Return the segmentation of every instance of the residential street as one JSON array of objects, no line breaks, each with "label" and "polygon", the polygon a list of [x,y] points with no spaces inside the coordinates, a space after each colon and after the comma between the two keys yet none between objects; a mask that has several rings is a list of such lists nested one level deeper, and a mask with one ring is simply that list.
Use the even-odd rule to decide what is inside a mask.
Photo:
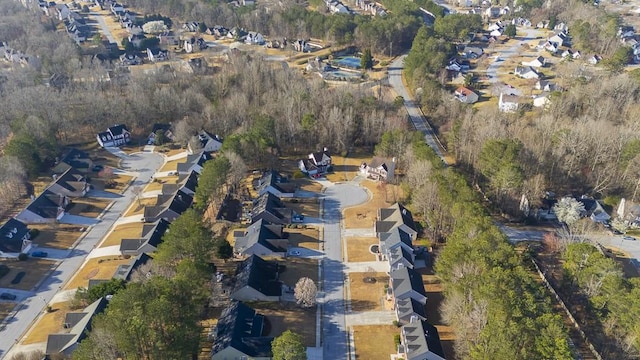
[{"label": "residential street", "polygon": [[344,282],[346,269],[343,263],[341,233],[341,211],[345,208],[366,202],[368,198],[366,191],[359,187],[348,183],[343,184],[331,185],[325,183],[326,189],[324,193],[324,211],[323,215],[324,227],[324,245],[325,257],[322,261],[323,271],[323,282],[322,289],[325,298],[319,301],[323,306],[322,329],[323,359],[348,359],[347,332],[345,321]]},{"label": "residential street", "polygon": [[113,35],[104,20],[104,15],[101,14],[96,12],[91,12],[90,11],[89,16],[97,22],[101,30],[101,33],[112,43],[118,44],[119,42]]},{"label": "residential street", "polygon": [[438,144],[433,130],[426,120],[418,106],[414,103],[409,94],[402,81],[402,71],[404,67],[404,61],[406,54],[397,58],[388,69],[389,78],[389,82],[399,96],[404,97],[404,105],[407,111],[408,115],[416,130],[423,132],[425,135],[425,141],[435,152],[442,160],[446,165],[447,163]]},{"label": "residential street", "polygon": [[[10,315],[4,327],[0,327],[0,359],[10,359],[11,350],[14,345],[29,328],[35,319],[42,313],[44,308],[58,292],[62,286],[80,267],[84,262],[89,253],[93,250],[108,232],[114,223],[129,206],[135,197],[132,192],[132,187],[129,187],[122,197],[115,198],[112,207],[103,216],[100,222],[92,227],[82,241],[72,250],[67,258],[61,260],[59,264],[33,291],[32,295],[24,300],[18,307],[18,311],[12,316]],[[147,152],[133,154],[123,158],[122,166],[129,169],[135,169],[137,176],[132,185],[142,185],[148,182],[157,169],[161,167],[164,161],[163,157],[156,153]],[[11,290],[0,289],[2,292]]]}]

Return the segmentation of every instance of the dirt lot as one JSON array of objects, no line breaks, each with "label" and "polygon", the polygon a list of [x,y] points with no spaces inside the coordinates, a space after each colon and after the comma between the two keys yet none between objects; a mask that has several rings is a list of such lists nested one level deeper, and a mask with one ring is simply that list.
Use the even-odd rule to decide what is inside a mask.
[{"label": "dirt lot", "polygon": [[318,239],[319,233],[318,229],[314,228],[300,229],[293,229],[286,229],[289,234],[289,243],[294,247],[302,247],[311,249],[318,250],[320,241]]},{"label": "dirt lot", "polygon": [[279,261],[279,263],[286,266],[286,270],[280,274],[280,280],[284,282],[285,284],[293,287],[301,277],[308,277],[317,283],[318,279],[318,264],[317,260],[300,258],[286,258],[288,259]]},{"label": "dirt lot", "polygon": [[316,199],[304,199],[306,201],[302,202],[296,199],[292,199],[295,201],[284,201],[285,206],[295,211],[296,213],[304,215],[306,217],[310,217],[319,218],[319,204]]},{"label": "dirt lot", "polygon": [[400,333],[400,328],[393,325],[370,325],[366,326],[353,326],[355,351],[357,360],[388,360],[390,355],[398,352],[394,340],[394,336]]},{"label": "dirt lot", "polygon": [[136,201],[132,203],[132,204],[123,215],[123,217],[127,217],[130,216],[143,214],[145,206],[152,206],[156,204],[157,197],[152,197],[154,198],[141,198],[140,201]]},{"label": "dirt lot", "polygon": [[116,270],[119,265],[126,264],[131,261],[120,256],[107,256],[105,257],[95,258],[89,259],[69,282],[64,287],[65,290],[74,289],[80,287],[88,287],[88,280],[93,279],[103,279],[108,280],[114,275]]},{"label": "dirt lot", "polygon": [[156,177],[157,181],[153,181],[146,186],[143,191],[144,192],[157,191],[162,189],[162,185],[165,184],[175,184],[177,181],[178,177],[174,177],[167,177],[157,178]]},{"label": "dirt lot", "polygon": [[316,307],[306,308],[302,308],[292,302],[285,303],[273,302],[248,302],[247,304],[266,317],[265,332],[265,336],[278,336],[288,329],[299,334],[303,337],[305,346],[315,346],[316,340]]},{"label": "dirt lot", "polygon": [[60,249],[68,249],[75,243],[82,233],[80,226],[63,224],[41,224],[35,225],[29,225],[29,229],[37,229],[41,232],[37,236],[32,239],[33,243],[43,247],[48,247]]},{"label": "dirt lot", "polygon": [[98,217],[111,202],[111,201],[102,199],[86,198],[81,198],[77,199],[73,199],[72,204],[68,212],[73,215],[77,215],[95,218]]},{"label": "dirt lot", "polygon": [[357,262],[374,261],[376,260],[376,256],[370,252],[371,245],[380,243],[378,239],[374,237],[346,237],[348,260],[350,262]]},{"label": "dirt lot", "polygon": [[364,282],[364,278],[370,277],[368,273],[349,273],[349,282],[351,297],[351,307],[354,312],[383,310],[384,298],[384,286],[389,284],[389,276],[384,273],[375,273],[375,283]]},{"label": "dirt lot", "polygon": [[349,208],[344,211],[345,223],[345,228],[368,228],[372,227],[376,219],[378,209],[382,207],[387,207],[398,201],[402,201],[402,191],[399,186],[393,185],[383,185],[380,183],[369,180],[366,180],[361,183],[374,196],[366,203],[355,207]]},{"label": "dirt lot", "polygon": [[122,239],[132,239],[139,238],[143,227],[143,223],[139,222],[135,222],[117,226],[113,230],[103,241],[100,245],[101,248],[110,246],[119,245]]},{"label": "dirt lot", "polygon": [[[5,288],[23,290],[31,290],[44,276],[54,265],[54,261],[33,258],[29,258],[27,261],[6,260],[8,261],[1,260],[0,264],[8,265],[11,271],[0,279],[0,288]],[[24,272],[24,275],[18,284],[11,284],[18,274]]]},{"label": "dirt lot", "polygon": [[49,334],[57,333],[65,331],[63,327],[64,318],[68,312],[71,312],[71,301],[52,304],[52,312],[46,313],[41,317],[39,319],[31,329],[27,336],[22,340],[21,344],[25,345],[46,342]]}]

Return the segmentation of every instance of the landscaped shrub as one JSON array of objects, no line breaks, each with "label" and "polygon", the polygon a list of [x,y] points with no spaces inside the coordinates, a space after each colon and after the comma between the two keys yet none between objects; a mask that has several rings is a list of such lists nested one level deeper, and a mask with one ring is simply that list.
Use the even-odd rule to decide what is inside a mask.
[{"label": "landscaped shrub", "polygon": [[[399,327],[401,326],[399,322],[396,320],[395,319],[392,323],[394,326]],[[398,337],[396,345],[398,345],[400,341],[399,336],[400,335],[397,335]]]},{"label": "landscaped shrub", "polygon": [[18,256],[18,260],[21,261],[26,261],[28,259],[28,255],[24,253],[20,253]]},{"label": "landscaped shrub", "polygon": [[40,230],[38,229],[31,229],[29,230],[30,236],[32,239],[38,236],[40,232]]},{"label": "landscaped shrub", "polygon": [[0,264],[0,278],[1,278],[10,272],[10,268],[6,265],[2,264]]},{"label": "landscaped shrub", "polygon": [[401,338],[400,334],[395,334],[394,337],[394,342],[396,346],[396,347],[400,345],[401,343]]},{"label": "landscaped shrub", "polygon": [[300,179],[305,177],[305,174],[299,169],[298,169],[294,171],[292,176],[293,176],[294,179]]}]

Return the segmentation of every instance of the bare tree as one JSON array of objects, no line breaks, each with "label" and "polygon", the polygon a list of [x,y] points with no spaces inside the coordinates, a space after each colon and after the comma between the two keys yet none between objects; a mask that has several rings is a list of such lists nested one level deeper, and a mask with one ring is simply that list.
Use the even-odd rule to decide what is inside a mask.
[{"label": "bare tree", "polygon": [[136,185],[132,187],[131,191],[132,193],[135,197],[137,201],[139,207],[142,206],[142,202],[141,202],[143,191],[143,190],[142,186],[138,185]]},{"label": "bare tree", "polygon": [[302,305],[304,307],[310,307],[316,304],[317,288],[315,283],[310,278],[306,277],[301,277],[298,281],[295,286],[294,292],[294,296],[296,299],[298,304]]},{"label": "bare tree", "polygon": [[234,152],[228,151],[223,154],[229,162],[230,168],[228,178],[229,183],[231,187],[235,189],[239,185],[241,180],[247,175],[248,168],[243,159],[237,154]]}]

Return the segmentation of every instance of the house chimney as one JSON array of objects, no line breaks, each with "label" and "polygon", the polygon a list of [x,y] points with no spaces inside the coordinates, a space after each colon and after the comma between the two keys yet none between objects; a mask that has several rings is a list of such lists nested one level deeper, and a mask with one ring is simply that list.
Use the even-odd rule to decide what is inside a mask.
[{"label": "house chimney", "polygon": [[396,157],[393,157],[392,160],[393,163],[396,163],[397,159]]},{"label": "house chimney", "polygon": [[328,150],[328,148],[327,147],[323,147],[323,152],[327,152]]}]

